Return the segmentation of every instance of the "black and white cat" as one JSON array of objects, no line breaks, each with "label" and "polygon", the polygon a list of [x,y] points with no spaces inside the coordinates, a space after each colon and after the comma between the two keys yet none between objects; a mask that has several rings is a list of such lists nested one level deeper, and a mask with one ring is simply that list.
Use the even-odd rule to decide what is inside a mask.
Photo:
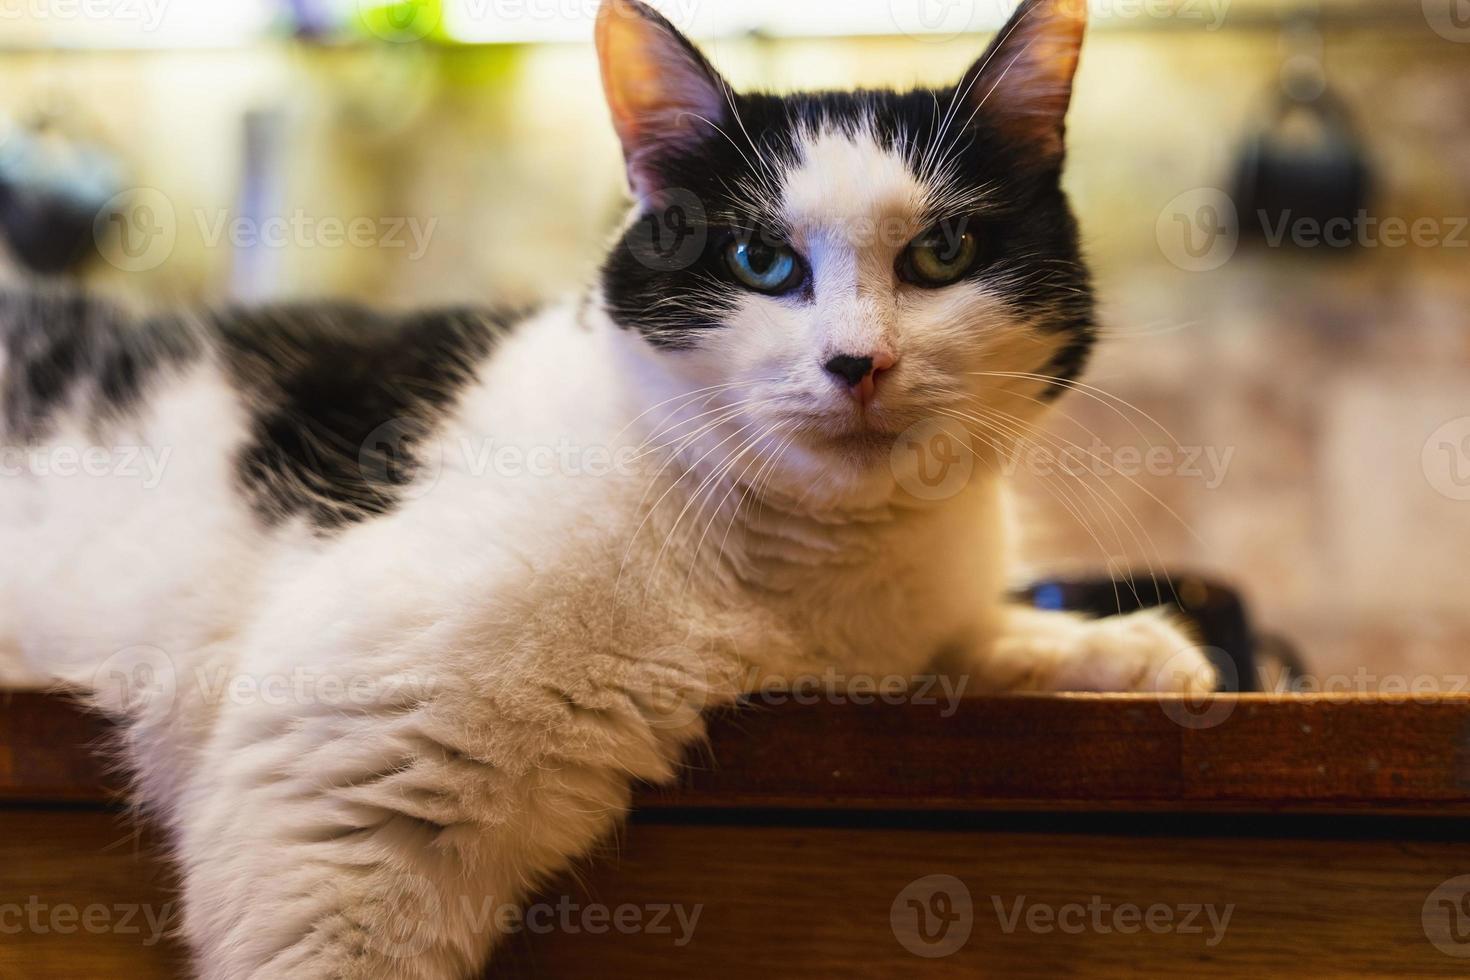
[{"label": "black and white cat", "polygon": [[[632,780],[667,780],[701,729],[701,709],[731,703],[753,679],[839,671],[848,676],[964,672],[972,690],[1209,690],[1215,674],[1187,637],[1153,613],[1094,621],[1006,606],[1007,521],[996,461],[1083,367],[1094,333],[1090,286],[1061,184],[1064,118],[1084,27],[1082,3],[1026,0],[988,51],[953,89],[772,95],[736,94],[670,24],[636,0],[606,0],[596,23],[605,88],[636,203],[594,286],[581,300],[518,319],[465,310],[392,317],[340,305],[130,319],[91,299],[53,291],[6,295],[1,308],[0,656],[81,689],[119,720],[140,800],[166,825],[184,877],[185,935],[203,978],[458,978],[472,975],[489,957],[497,932],[471,911],[520,898],[606,837],[628,806]],[[902,435],[937,423],[964,434],[964,479],[929,494],[924,453],[894,450]]]}]

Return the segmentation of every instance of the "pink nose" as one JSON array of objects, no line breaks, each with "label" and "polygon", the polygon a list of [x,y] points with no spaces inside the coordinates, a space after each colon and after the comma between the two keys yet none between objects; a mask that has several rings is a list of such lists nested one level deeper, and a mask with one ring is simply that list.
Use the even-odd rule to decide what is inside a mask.
[{"label": "pink nose", "polygon": [[875,396],[878,375],[892,368],[896,360],[890,353],[880,351],[869,355],[860,356],[845,354],[835,355],[824,364],[825,370],[842,383],[865,405]]}]

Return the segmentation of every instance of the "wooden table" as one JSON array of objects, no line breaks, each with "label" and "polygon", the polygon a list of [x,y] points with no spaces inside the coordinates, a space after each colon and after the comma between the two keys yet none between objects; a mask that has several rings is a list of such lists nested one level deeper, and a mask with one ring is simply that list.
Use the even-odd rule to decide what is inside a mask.
[{"label": "wooden table", "polygon": [[[1066,695],[962,700],[954,711],[940,704],[762,704],[719,718],[679,787],[641,792],[636,817],[605,854],[547,891],[497,962],[496,976],[621,977],[1138,975],[1467,975],[1470,964],[1470,697],[1225,696],[1205,706],[1151,697]],[[148,837],[111,800],[95,749],[106,742],[107,726],[55,697],[17,693],[0,699],[0,978],[182,976],[182,953],[149,924],[175,916],[169,869]]]}]

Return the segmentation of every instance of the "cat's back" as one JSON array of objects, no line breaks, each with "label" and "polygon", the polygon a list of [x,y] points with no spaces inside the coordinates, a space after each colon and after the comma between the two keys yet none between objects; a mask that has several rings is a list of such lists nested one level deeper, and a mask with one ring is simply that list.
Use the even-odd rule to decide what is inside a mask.
[{"label": "cat's back", "polygon": [[[232,458],[238,491],[267,526],[301,517],[319,531],[340,527],[392,509],[396,487],[412,469],[413,436],[434,429],[519,315],[465,307],[389,314],[350,303],[305,303],[142,316],[77,289],[52,288],[0,291],[0,440],[18,477],[56,475],[57,467],[44,468],[44,458],[58,451],[64,459],[118,433],[147,441],[150,431],[187,425],[192,419],[160,417],[184,386],[215,395],[215,410],[195,416],[194,437],[172,448],[198,454],[215,452]],[[384,449],[399,457],[375,458]]]},{"label": "cat's back", "polygon": [[355,304],[317,303],[285,306],[229,309],[209,314],[208,326],[225,382],[237,393],[247,414],[248,433],[237,452],[240,484],[266,524],[301,517],[318,530],[330,531],[390,511],[398,503],[402,486],[413,478],[419,444],[441,426],[463,392],[474,381],[518,315],[471,307],[384,314]]},{"label": "cat's back", "polygon": [[203,350],[200,333],[181,317],[145,318],[130,314],[114,304],[77,289],[53,286],[44,288],[0,290],[0,430],[7,446],[35,442],[71,421],[84,419],[98,426],[132,411],[160,371],[196,359]]},{"label": "cat's back", "polygon": [[100,655],[138,641],[185,648],[229,628],[248,614],[273,566],[355,525],[392,512],[412,471],[417,436],[439,425],[496,347],[511,318],[474,309],[392,314],[346,304],[312,304],[141,316],[74,289],[0,290],[0,647],[23,647],[49,662],[74,656],[94,664]]}]

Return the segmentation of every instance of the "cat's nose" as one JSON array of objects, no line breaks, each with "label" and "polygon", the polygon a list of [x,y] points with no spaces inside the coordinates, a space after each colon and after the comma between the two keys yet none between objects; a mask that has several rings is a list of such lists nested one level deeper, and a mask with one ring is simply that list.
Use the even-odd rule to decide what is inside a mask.
[{"label": "cat's nose", "polygon": [[865,403],[872,398],[876,390],[876,382],[879,375],[893,366],[895,359],[884,351],[864,356],[841,354],[831,357],[824,365],[825,370],[846,385],[852,393]]},{"label": "cat's nose", "polygon": [[841,354],[833,357],[826,362],[824,366],[827,371],[843,380],[850,386],[857,386],[873,369],[873,358],[869,356],[856,356]]}]

